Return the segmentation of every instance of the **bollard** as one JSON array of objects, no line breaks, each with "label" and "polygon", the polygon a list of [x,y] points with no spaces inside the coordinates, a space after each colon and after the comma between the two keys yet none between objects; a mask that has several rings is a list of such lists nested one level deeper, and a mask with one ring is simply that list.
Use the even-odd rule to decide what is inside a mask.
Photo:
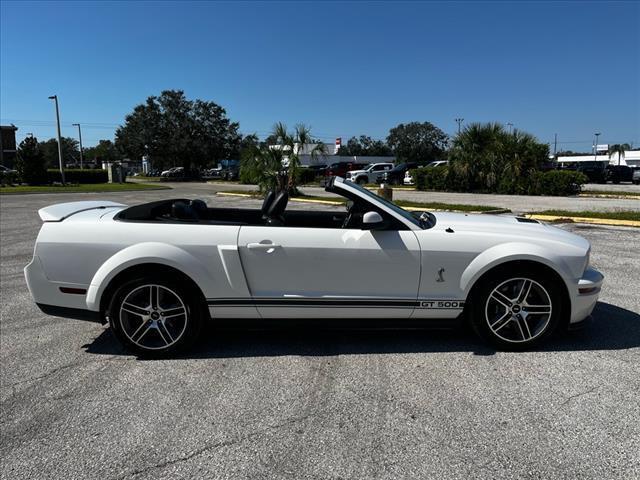
[{"label": "bollard", "polygon": [[389,186],[388,185],[383,183],[379,187],[377,191],[377,194],[383,198],[389,201],[393,201],[393,189]]}]

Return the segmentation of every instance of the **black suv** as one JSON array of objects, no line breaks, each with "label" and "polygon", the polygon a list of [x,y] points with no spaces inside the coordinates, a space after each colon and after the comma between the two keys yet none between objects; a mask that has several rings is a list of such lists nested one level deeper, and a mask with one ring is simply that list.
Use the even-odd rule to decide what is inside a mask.
[{"label": "black suv", "polygon": [[615,184],[622,182],[633,182],[633,171],[630,166],[622,165],[607,165],[607,180]]},{"label": "black suv", "polygon": [[405,174],[407,171],[418,167],[418,164],[414,162],[410,162],[406,163],[402,163],[397,165],[392,169],[384,173],[378,177],[378,182],[387,184],[396,185],[402,185],[404,180]]}]

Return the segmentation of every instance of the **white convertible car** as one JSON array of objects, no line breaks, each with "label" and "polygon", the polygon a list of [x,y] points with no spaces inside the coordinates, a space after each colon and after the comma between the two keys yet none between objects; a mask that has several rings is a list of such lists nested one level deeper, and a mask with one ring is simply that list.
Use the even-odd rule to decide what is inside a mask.
[{"label": "white convertible car", "polygon": [[33,261],[24,269],[29,290],[42,312],[53,315],[108,323],[125,346],[139,353],[169,353],[188,346],[199,334],[203,322],[213,319],[249,318],[262,319],[282,318],[361,319],[411,319],[428,325],[438,320],[452,323],[459,318],[468,319],[479,335],[502,349],[522,349],[534,345],[558,330],[587,319],[596,303],[604,276],[589,266],[590,243],[579,236],[527,218],[456,213],[410,213],[351,182],[335,177],[326,189],[348,199],[346,212],[286,210],[287,193],[268,194],[261,209],[210,208],[200,200],[173,199],[129,207],[109,201],[87,201],[54,205],[38,211],[44,223],[36,241]]}]

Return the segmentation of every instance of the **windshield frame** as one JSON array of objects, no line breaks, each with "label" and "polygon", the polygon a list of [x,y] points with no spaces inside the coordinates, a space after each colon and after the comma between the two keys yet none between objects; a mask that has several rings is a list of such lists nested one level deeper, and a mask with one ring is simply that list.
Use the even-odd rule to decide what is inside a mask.
[{"label": "windshield frame", "polygon": [[396,214],[400,216],[405,220],[409,222],[414,226],[424,230],[424,229],[428,228],[428,225],[410,212],[389,201],[369,190],[351,181],[343,180],[343,183],[347,186],[356,190],[361,197],[365,197],[365,200],[369,201],[372,199],[380,203],[387,208],[391,210]]}]

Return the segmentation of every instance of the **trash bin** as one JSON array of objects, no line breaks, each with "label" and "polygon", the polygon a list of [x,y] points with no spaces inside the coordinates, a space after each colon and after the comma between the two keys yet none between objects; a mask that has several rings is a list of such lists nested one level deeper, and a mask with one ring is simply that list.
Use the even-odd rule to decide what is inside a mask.
[{"label": "trash bin", "polygon": [[377,194],[383,198],[389,201],[393,201],[393,189],[389,186],[388,185],[383,183],[379,187],[377,191]]}]

